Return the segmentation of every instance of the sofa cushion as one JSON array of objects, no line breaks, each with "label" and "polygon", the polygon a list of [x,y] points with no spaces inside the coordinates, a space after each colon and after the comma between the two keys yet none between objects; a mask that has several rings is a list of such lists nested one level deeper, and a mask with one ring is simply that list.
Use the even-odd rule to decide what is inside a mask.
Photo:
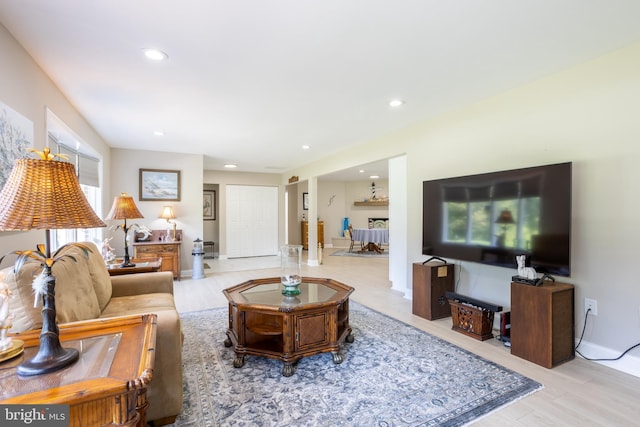
[{"label": "sofa cushion", "polygon": [[98,302],[101,311],[105,308],[112,296],[112,288],[111,279],[101,254],[96,245],[92,242],[83,242],[82,244],[89,246],[91,249],[88,260],[88,266],[92,281],[93,286]]},{"label": "sofa cushion", "polygon": [[[24,268],[16,275],[13,271],[13,267],[8,267],[0,271],[0,279],[7,285],[11,294],[9,301],[9,310],[12,317],[12,327],[8,332],[22,332],[40,327],[42,322],[41,313],[41,303],[34,307],[34,295],[31,287],[32,277],[30,276],[31,272]],[[29,286],[19,286],[18,283],[29,283]]]},{"label": "sofa cushion", "polygon": [[99,317],[113,317],[125,315],[135,314],[156,313],[161,310],[176,310],[172,294],[162,293],[151,293],[145,294],[117,297],[112,298]]},{"label": "sofa cushion", "polygon": [[[83,252],[76,248],[68,248],[65,253],[75,253],[74,259],[67,257],[60,259],[53,265],[52,272],[56,280],[55,293],[56,319],[58,323],[63,323],[97,318],[100,314],[100,309],[89,270],[88,261]],[[41,311],[42,307],[42,299],[38,299],[36,308],[34,308],[34,294],[32,286],[33,279],[39,275],[42,270],[40,263],[33,261],[28,261],[16,276],[11,270],[5,279],[15,297],[10,300],[10,309],[14,315],[14,325],[10,332],[18,332],[41,327],[42,323]]]},{"label": "sofa cushion", "polygon": [[97,318],[100,314],[100,309],[94,288],[92,278],[89,270],[88,259],[81,250],[76,250],[75,261],[70,258],[64,258],[57,261],[52,268],[56,281],[55,293],[57,314],[56,318],[59,323],[63,323]]}]

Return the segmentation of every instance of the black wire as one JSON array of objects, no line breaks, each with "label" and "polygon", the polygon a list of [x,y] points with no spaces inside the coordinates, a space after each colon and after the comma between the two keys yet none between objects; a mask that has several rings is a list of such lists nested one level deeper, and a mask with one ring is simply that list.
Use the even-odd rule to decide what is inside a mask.
[{"label": "black wire", "polygon": [[591,361],[615,361],[620,359],[630,351],[640,346],[640,343],[635,344],[626,350],[616,358],[588,358],[578,351],[578,347],[579,347],[583,339],[584,334],[586,329],[586,325],[588,317],[588,315],[592,308],[589,308],[585,314],[585,318],[581,335],[578,343],[575,348],[575,352],[585,359]]}]

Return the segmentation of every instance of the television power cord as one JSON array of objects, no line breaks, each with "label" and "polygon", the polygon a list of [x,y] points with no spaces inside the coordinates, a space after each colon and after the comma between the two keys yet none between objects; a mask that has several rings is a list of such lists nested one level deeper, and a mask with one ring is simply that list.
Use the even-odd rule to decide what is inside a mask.
[{"label": "television power cord", "polygon": [[587,321],[588,319],[588,315],[592,308],[589,308],[585,314],[585,318],[583,326],[581,335],[579,341],[574,350],[583,358],[590,361],[616,361],[620,359],[624,356],[630,351],[640,346],[640,342],[630,347],[617,357],[615,358],[590,358],[583,355],[578,349],[581,344],[586,328]]}]

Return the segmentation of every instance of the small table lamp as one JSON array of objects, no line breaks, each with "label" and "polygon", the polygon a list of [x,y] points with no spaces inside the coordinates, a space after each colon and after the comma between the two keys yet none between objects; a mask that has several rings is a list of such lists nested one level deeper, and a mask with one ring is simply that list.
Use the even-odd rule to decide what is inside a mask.
[{"label": "small table lamp", "polygon": [[136,206],[133,200],[133,197],[124,192],[122,192],[120,196],[116,196],[111,209],[105,220],[124,220],[124,224],[116,226],[124,231],[124,260],[120,267],[131,267],[136,266],[130,260],[128,249],[128,239],[127,241],[128,232],[131,226],[127,226],[127,219],[133,219],[144,218]]},{"label": "small table lamp", "polygon": [[[70,163],[55,160],[49,149],[45,148],[42,152],[38,152],[40,159],[25,158],[16,160],[14,167],[0,195],[0,231],[24,231],[36,229],[45,230],[45,245],[38,245],[38,251],[29,251],[15,252],[20,255],[14,268],[18,270],[28,257],[42,262],[45,287],[42,294],[42,318],[43,322],[38,353],[32,359],[24,361],[17,369],[18,374],[26,376],[42,374],[62,369],[78,360],[79,354],[77,350],[72,348],[62,348],[56,323],[55,290],[55,278],[52,273],[52,267],[56,261],[56,254],[52,255],[50,229],[67,229],[104,227],[105,223],[95,213],[85,197],[78,181],[74,165]],[[73,244],[86,250],[86,246]]]},{"label": "small table lamp", "polygon": [[502,234],[498,236],[497,245],[501,247],[505,246],[505,241],[507,229],[508,224],[515,224],[515,221],[510,210],[508,209],[503,209],[498,217],[495,222],[497,224],[501,224],[502,228]]},{"label": "small table lamp", "polygon": [[166,221],[173,226],[173,231],[172,240],[176,242],[176,229],[177,225],[176,225],[175,221],[170,221],[171,219],[175,219],[176,217],[171,206],[165,206],[160,216],[160,218],[168,220]]}]

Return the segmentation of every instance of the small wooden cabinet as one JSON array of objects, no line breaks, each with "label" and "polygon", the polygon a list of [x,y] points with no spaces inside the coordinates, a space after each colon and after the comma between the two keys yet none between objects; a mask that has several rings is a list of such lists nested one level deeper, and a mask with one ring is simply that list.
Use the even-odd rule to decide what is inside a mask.
[{"label": "small wooden cabinet", "polygon": [[575,357],[574,344],[574,285],[551,282],[538,286],[517,283],[511,283],[511,353],[515,355],[547,368],[551,368]]},{"label": "small wooden cabinet", "polygon": [[[308,225],[308,221],[301,221],[301,231],[302,245],[304,250],[308,250],[308,242],[309,240],[308,235],[309,229]],[[317,221],[317,228],[318,242],[324,249],[324,225],[323,221]]]},{"label": "small wooden cabinet", "polygon": [[161,264],[160,271],[169,271],[173,272],[174,279],[180,279],[180,271],[181,259],[180,255],[181,249],[181,242],[136,242],[134,245],[134,258],[143,259],[161,259]]},{"label": "small wooden cabinet", "polygon": [[449,300],[445,297],[446,292],[454,292],[454,264],[444,264],[440,262],[429,262],[425,264],[419,263],[413,263],[413,283],[412,306],[412,313],[429,320],[434,320],[451,316],[451,310]]}]

